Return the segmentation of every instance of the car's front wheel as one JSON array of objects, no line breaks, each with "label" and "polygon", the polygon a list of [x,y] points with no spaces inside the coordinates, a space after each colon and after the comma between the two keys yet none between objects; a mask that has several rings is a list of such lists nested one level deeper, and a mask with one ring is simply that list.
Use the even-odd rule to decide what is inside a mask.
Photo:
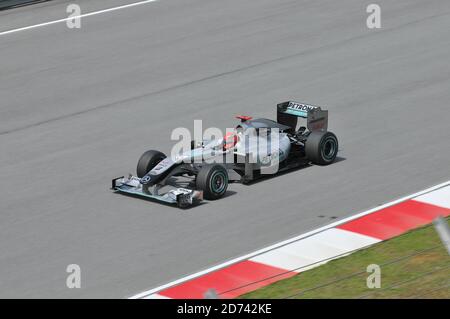
[{"label": "car's front wheel", "polygon": [[226,192],[228,185],[229,180],[227,171],[222,165],[216,164],[202,166],[199,171],[196,178],[196,183],[197,189],[203,191],[203,197],[209,200],[213,200],[221,198]]},{"label": "car's front wheel", "polygon": [[154,150],[150,150],[142,154],[138,162],[137,167],[137,177],[141,178],[143,177],[150,171],[160,162],[167,157],[164,153]]}]

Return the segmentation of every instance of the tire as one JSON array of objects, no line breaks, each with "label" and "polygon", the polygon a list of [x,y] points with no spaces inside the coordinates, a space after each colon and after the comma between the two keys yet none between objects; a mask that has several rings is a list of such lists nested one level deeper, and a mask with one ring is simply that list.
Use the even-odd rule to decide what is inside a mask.
[{"label": "tire", "polygon": [[335,161],[337,155],[338,149],[338,141],[336,135],[331,132],[314,131],[316,132],[311,132],[306,141],[305,149],[306,157],[310,160],[315,164],[324,165],[330,164]]},{"label": "tire", "polygon": [[210,200],[215,200],[221,198],[226,192],[228,185],[228,174],[226,169],[222,165],[216,164],[202,166],[196,177],[196,186],[198,190],[203,190],[203,198]]},{"label": "tire", "polygon": [[164,153],[154,150],[150,150],[143,153],[138,162],[137,167],[137,177],[141,178],[143,177],[150,171],[160,162],[167,157]]}]

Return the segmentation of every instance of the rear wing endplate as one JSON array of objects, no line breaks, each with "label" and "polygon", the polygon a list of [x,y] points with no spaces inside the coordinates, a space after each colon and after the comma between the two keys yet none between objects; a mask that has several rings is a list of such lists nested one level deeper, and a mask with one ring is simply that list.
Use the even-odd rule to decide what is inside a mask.
[{"label": "rear wing endplate", "polygon": [[307,120],[307,127],[309,131],[326,131],[328,124],[328,110],[322,110],[321,107],[297,102],[292,101],[288,101],[277,104],[277,122],[290,126],[294,130],[296,129],[297,121],[297,117],[306,118]]}]

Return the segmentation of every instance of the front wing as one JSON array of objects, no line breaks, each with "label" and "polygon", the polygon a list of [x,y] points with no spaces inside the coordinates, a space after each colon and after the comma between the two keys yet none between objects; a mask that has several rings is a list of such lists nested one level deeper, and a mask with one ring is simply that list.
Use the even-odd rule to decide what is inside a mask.
[{"label": "front wing", "polygon": [[180,207],[183,208],[196,204],[203,200],[203,192],[201,191],[184,188],[175,188],[161,194],[158,191],[158,185],[153,187],[153,191],[145,190],[140,182],[140,178],[130,175],[127,177],[119,177],[112,180],[112,189],[118,192],[137,196],[155,200],[170,204],[175,204]]}]

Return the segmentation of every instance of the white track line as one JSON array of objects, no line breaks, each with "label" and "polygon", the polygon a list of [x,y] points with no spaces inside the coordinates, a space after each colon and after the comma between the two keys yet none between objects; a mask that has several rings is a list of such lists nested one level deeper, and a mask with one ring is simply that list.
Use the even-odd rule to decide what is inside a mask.
[{"label": "white track line", "polygon": [[59,23],[74,19],[87,17],[105,13],[119,10],[137,6],[146,4],[158,1],[159,0],[144,0],[146,1],[141,1],[125,5],[115,7],[101,10],[97,11],[91,12],[77,16],[69,17],[61,19],[24,27],[19,28],[6,31],[0,32],[0,36],[18,32],[32,29],[42,27]]},{"label": "white track line", "polygon": [[250,259],[259,255],[302,239],[324,231],[342,224],[377,211],[425,194],[441,188],[450,185],[450,180],[429,188],[382,205],[338,221],[314,230],[289,239],[275,244],[261,249],[248,254],[228,261],[201,271],[187,276],[141,293],[134,295],[128,299],[136,299],[145,297],[181,283],[201,276],[244,260]]}]

